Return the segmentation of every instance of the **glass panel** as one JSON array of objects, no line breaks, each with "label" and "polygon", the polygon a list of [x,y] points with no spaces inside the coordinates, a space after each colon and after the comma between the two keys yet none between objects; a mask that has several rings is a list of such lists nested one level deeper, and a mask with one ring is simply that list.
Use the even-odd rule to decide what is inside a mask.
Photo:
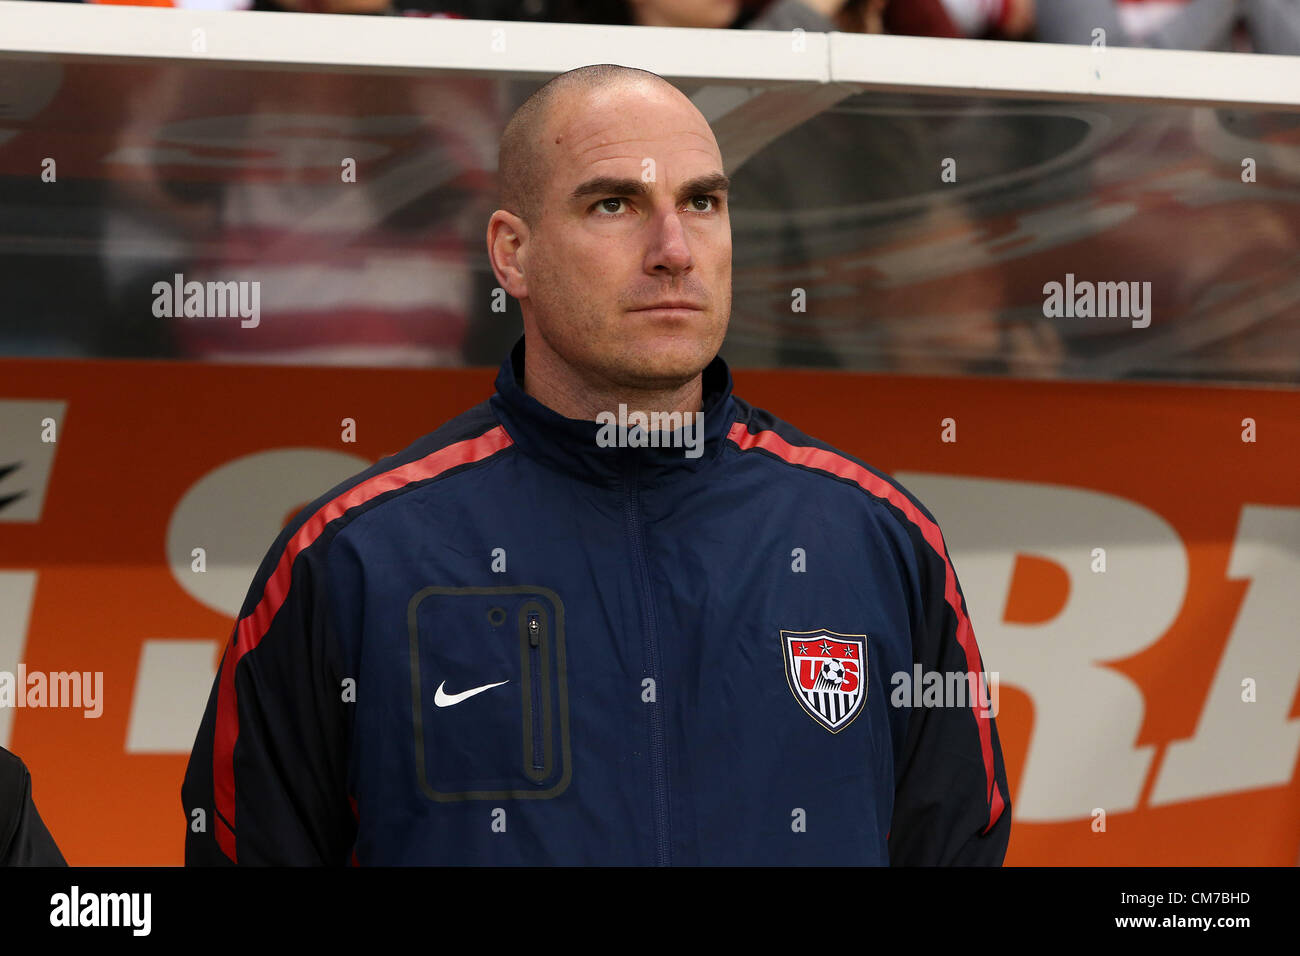
[{"label": "glass panel", "polygon": [[[861,93],[822,110],[733,167],[734,313],[724,353],[734,364],[1048,377],[1293,382],[1300,378],[1300,164],[1296,114],[1258,110]],[[513,108],[541,83],[497,75],[253,69],[188,62],[3,59],[0,67],[0,355],[144,357],[318,364],[451,366],[496,364],[521,328],[517,303],[496,314],[484,236],[495,199],[496,140]],[[215,298],[216,317],[184,314],[189,282]],[[179,276],[179,314],[167,314]],[[1090,291],[1097,293],[1091,316],[1080,315]],[[1247,159],[1259,181],[1242,182]]]}]

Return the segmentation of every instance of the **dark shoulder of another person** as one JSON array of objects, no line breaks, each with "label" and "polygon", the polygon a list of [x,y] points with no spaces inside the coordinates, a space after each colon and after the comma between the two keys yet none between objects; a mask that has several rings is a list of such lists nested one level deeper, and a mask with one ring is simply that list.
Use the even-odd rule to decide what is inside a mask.
[{"label": "dark shoulder of another person", "polygon": [[4,748],[0,748],[0,866],[6,860],[27,799],[29,774],[22,760]]}]

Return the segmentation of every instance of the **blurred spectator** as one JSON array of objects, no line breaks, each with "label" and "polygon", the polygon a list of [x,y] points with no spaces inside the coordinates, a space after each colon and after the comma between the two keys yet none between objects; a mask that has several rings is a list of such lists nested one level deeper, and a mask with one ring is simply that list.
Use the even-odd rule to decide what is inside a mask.
[{"label": "blurred spectator", "polygon": [[[992,36],[1009,39],[1016,39],[1024,37],[1031,32],[1035,21],[1036,7],[1035,0],[941,0],[944,10],[962,36],[971,37]],[[906,32],[896,28],[890,28],[887,22],[886,27],[893,32]]]},{"label": "blurred spectator", "polygon": [[1094,29],[1105,30],[1105,42],[1110,45],[1195,50],[1253,49],[1258,52],[1280,54],[1300,54],[1300,0],[1044,0],[1039,5],[1037,39],[1050,43],[1092,44]]},{"label": "blurred spectator", "polygon": [[555,22],[612,25],[635,25],[703,28],[728,28],[734,23],[741,10],[741,0],[637,0],[551,0],[550,15]]},{"label": "blurred spectator", "polygon": [[846,3],[836,3],[831,0],[796,0],[811,4],[819,4],[822,11],[832,6],[839,8],[832,16],[836,29],[847,32],[887,33],[914,36],[1018,39],[1028,35],[1034,24],[1035,0],[850,0]]},{"label": "blurred spectator", "polygon": [[[873,344],[878,368],[914,374],[1004,373],[1024,377],[1055,374],[1065,353],[1059,335],[1046,321],[1003,321],[1008,289],[999,265],[964,273],[956,269],[948,282],[928,282],[919,288],[885,289],[869,282],[849,295],[829,289],[813,297],[823,322],[840,315]],[[924,202],[936,187],[933,161],[939,128],[934,119],[852,111],[847,115],[820,114],[786,134],[732,173],[740,210],[744,195],[766,195],[769,205],[794,211],[825,207],[835,200],[824,191],[851,180],[860,198],[868,196],[883,209],[899,202],[917,202],[917,209],[893,234],[941,235],[945,230],[972,236],[976,231],[971,211],[958,204]],[[943,37],[1023,37],[1034,27],[1034,0],[776,0],[745,25],[752,29],[862,32]],[[788,302],[789,290],[757,289],[753,300],[744,304],[779,328],[773,364],[829,367],[862,366],[862,359],[840,354],[837,344],[820,340],[817,321],[806,322],[770,309],[770,302]],[[835,256],[818,237],[797,226],[792,216],[768,269],[772,275],[806,274],[811,282]],[[808,143],[817,143],[822,170],[818,177],[806,176]]]},{"label": "blurred spectator", "polygon": [[89,2],[107,5],[156,6],[209,10],[251,10],[273,12],[317,12],[338,14],[391,15],[504,20],[549,20],[549,0],[84,0]]},{"label": "blurred spectator", "polygon": [[[277,74],[275,83],[248,71],[231,71],[214,94],[206,69],[154,77],[138,91],[112,160],[119,168],[107,225],[106,260],[113,310],[111,342],[130,355],[142,327],[155,326],[177,358],[318,364],[461,365],[467,320],[476,296],[469,257],[482,228],[477,199],[487,194],[495,129],[492,83],[446,78],[417,83],[309,72]],[[171,295],[160,310],[155,283],[171,283],[179,272],[184,283],[231,283],[255,295],[259,314],[249,326],[223,309],[179,312]]]},{"label": "blurred spectator", "polygon": [[798,28],[811,32],[832,31],[905,34],[944,37],[982,36],[1021,37],[1029,32],[1034,22],[1034,0],[773,0],[753,15],[743,11],[740,0],[553,0],[552,15],[558,22],[706,28],[723,28],[736,25],[751,29],[783,31]]},{"label": "blurred spectator", "polygon": [[[315,12],[345,14],[387,14],[393,12],[393,0],[272,0],[255,0],[251,9],[299,12]],[[235,3],[241,3],[245,0],[229,0]]]},{"label": "blurred spectator", "polygon": [[1243,15],[1255,52],[1300,56],[1300,0],[1240,0]]}]

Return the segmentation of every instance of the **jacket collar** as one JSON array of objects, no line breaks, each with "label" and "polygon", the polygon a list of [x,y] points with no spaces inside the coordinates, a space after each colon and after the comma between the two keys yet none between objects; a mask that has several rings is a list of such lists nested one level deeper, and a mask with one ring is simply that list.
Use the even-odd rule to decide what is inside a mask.
[{"label": "jacket collar", "polygon": [[661,436],[672,435],[678,444],[666,447],[633,447],[607,443],[619,435],[618,423],[606,424],[563,417],[524,391],[525,338],[521,337],[500,367],[490,405],[519,449],[529,456],[574,477],[601,485],[619,484],[629,477],[654,482],[680,479],[699,471],[719,455],[737,411],[732,395],[733,380],[724,359],[716,356],[703,371],[703,442],[697,457],[688,456],[684,433],[660,433],[662,444],[669,445]]}]

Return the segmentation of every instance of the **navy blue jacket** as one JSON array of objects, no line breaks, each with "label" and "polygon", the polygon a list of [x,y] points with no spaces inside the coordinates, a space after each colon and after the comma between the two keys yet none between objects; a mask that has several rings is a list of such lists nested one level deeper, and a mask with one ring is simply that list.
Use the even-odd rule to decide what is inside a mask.
[{"label": "navy blue jacket", "polygon": [[934,518],[892,479],[731,395],[731,376],[720,357],[704,370],[704,453],[692,458],[680,447],[602,447],[596,422],[564,419],[522,391],[523,339],[498,373],[495,396],[316,499],[282,530],[253,580],[212,690],[183,784],[187,863],[330,864],[1001,864],[1009,838],[1010,804],[996,724],[977,699],[964,706],[928,707],[897,699],[892,674],[983,672],[959,584]]},{"label": "navy blue jacket", "polygon": [[36,808],[32,795],[31,776],[24,762],[15,754],[0,746],[0,867],[17,866],[67,866],[66,862]]}]

